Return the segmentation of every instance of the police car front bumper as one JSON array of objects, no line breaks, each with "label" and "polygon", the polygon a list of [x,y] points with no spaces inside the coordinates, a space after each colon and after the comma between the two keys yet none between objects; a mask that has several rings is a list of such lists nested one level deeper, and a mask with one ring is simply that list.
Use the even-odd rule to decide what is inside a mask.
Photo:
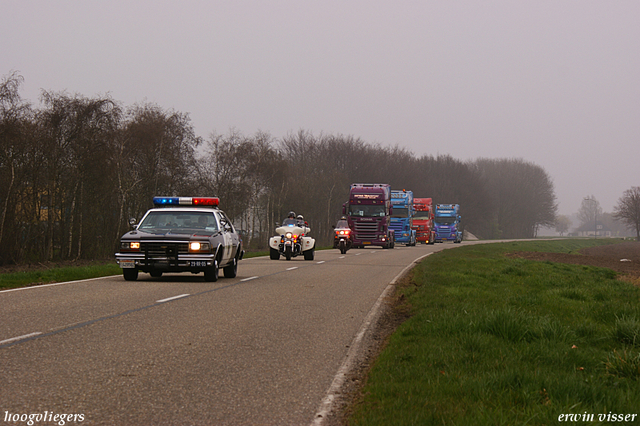
[{"label": "police car front bumper", "polygon": [[144,253],[137,254],[127,253],[115,253],[116,261],[122,269],[137,269],[141,270],[154,269],[176,270],[181,269],[185,270],[200,269],[213,266],[215,258],[215,254],[181,254],[176,257],[170,257],[156,256],[152,258],[146,258]]}]

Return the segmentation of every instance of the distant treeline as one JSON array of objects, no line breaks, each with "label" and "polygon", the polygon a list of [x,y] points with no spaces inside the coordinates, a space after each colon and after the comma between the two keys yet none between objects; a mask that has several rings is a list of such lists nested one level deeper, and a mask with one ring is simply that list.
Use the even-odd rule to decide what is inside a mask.
[{"label": "distant treeline", "polygon": [[117,248],[119,237],[129,229],[128,220],[133,217],[139,220],[155,195],[220,196],[222,208],[243,232],[246,247],[266,248],[268,238],[274,231],[274,224],[292,210],[304,216],[321,245],[329,243],[333,226],[341,214],[351,183],[389,183],[393,189],[411,189],[416,197],[432,197],[435,203],[457,203],[461,205],[464,228],[481,238],[515,238],[534,237],[539,226],[553,224],[557,209],[552,180],[541,167],[520,159],[482,159],[465,163],[448,156],[417,156],[401,148],[370,144],[352,136],[312,134],[303,130],[280,139],[261,132],[249,137],[234,130],[225,135],[213,134],[206,139],[197,136],[187,114],[164,109],[152,103],[125,107],[109,96],[89,97],[42,91],[40,108],[35,108],[20,97],[21,76],[14,73],[1,80],[0,88],[0,264],[66,259],[110,257]]}]

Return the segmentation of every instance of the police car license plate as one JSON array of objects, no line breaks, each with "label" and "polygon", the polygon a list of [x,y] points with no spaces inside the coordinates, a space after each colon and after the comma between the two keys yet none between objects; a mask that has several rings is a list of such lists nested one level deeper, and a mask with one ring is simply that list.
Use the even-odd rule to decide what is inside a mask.
[{"label": "police car license plate", "polygon": [[135,268],[135,261],[133,260],[121,260],[120,263],[119,262],[121,268]]},{"label": "police car license plate", "polygon": [[207,262],[205,261],[191,261],[191,266],[198,267],[205,267],[207,266]]}]

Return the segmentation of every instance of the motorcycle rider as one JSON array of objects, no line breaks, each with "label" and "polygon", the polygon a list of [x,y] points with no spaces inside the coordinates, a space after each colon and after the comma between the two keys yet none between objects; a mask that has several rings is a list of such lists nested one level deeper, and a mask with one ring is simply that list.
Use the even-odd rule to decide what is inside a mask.
[{"label": "motorcycle rider", "polygon": [[343,215],[337,223],[335,227],[336,228],[345,228],[343,229],[349,228],[348,222],[346,216]]},{"label": "motorcycle rider", "polygon": [[298,215],[296,218],[298,223],[298,226],[303,227],[308,227],[308,223],[305,221],[303,216],[302,215]]},{"label": "motorcycle rider", "polygon": [[298,222],[296,218],[295,212],[291,211],[288,214],[287,218],[283,220],[282,225],[285,226],[291,225],[295,226],[298,225]]},{"label": "motorcycle rider", "polygon": [[[335,230],[346,229],[350,229],[346,216],[343,215],[337,223],[335,227],[334,228]],[[334,235],[334,243],[333,248],[337,248],[339,240],[338,235],[336,232]],[[349,239],[353,238],[352,237],[351,233],[349,233]]]}]

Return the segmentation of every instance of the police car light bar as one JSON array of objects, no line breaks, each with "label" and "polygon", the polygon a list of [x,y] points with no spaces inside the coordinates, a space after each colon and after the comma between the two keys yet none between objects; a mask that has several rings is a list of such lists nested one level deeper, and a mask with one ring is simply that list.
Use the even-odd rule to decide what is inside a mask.
[{"label": "police car light bar", "polygon": [[157,206],[170,206],[174,205],[187,206],[212,206],[217,207],[219,204],[219,197],[153,197],[153,204]]}]

